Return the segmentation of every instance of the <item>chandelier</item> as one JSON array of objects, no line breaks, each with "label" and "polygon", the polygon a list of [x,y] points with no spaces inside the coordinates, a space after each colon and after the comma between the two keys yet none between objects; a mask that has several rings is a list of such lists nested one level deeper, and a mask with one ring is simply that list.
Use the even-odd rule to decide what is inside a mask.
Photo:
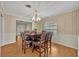
[{"label": "chandelier", "polygon": [[36,9],[34,12],[34,14],[32,20],[33,21],[40,21],[41,20],[37,11]]}]

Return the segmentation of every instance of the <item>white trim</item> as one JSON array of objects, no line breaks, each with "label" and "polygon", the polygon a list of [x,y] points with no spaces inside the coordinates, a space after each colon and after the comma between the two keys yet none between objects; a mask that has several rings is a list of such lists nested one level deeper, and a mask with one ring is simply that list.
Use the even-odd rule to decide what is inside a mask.
[{"label": "white trim", "polygon": [[[16,20],[26,21],[31,22],[33,21],[31,20],[29,20],[31,19],[26,17],[20,16],[13,14],[6,12],[4,14],[13,16],[17,18]],[[0,11],[2,12],[1,9]],[[28,19],[28,20],[27,21],[27,19]]]},{"label": "white trim", "polygon": [[54,42],[68,47],[78,49],[78,45],[77,42],[78,44],[77,37],[73,35],[60,35],[56,37],[53,37],[52,43],[53,42]]},{"label": "white trim", "polygon": [[4,45],[4,43],[0,46],[3,46],[13,43],[17,42],[15,41],[11,41],[13,42],[6,42]]},{"label": "white trim", "polygon": [[2,35],[1,46],[3,45],[3,41],[5,40],[5,22],[4,18],[5,18],[3,13],[2,17],[3,15],[2,20]]},{"label": "white trim", "polygon": [[19,18],[15,20],[27,22],[32,22],[32,21],[21,18]]},{"label": "white trim", "polygon": [[[20,16],[13,14],[7,12],[4,14],[14,16],[18,18],[19,19],[15,19],[17,20],[26,21],[32,22],[32,20],[30,20],[30,18],[22,16]],[[28,19],[29,20],[27,20],[27,19]]]},{"label": "white trim", "polygon": [[59,42],[55,41],[51,41],[53,42],[61,45],[65,45],[64,46],[72,48],[77,49],[76,47],[66,44]]},{"label": "white trim", "polygon": [[78,37],[78,57],[79,55],[79,35]]}]

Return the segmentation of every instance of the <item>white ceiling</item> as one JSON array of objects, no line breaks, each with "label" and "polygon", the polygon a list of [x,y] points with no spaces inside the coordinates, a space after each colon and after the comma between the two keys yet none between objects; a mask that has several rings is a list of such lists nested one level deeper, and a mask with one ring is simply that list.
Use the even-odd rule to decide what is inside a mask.
[{"label": "white ceiling", "polygon": [[[61,13],[66,12],[72,10],[76,10],[74,9],[79,8],[79,2],[75,1],[77,2],[73,1],[68,2],[70,1],[39,1],[41,2],[37,1],[22,1],[24,2],[20,1],[22,2],[18,1],[4,1],[3,3],[2,1],[3,5],[4,11],[9,14],[16,15],[17,16],[21,16],[26,18],[30,20],[31,20],[31,19],[33,15],[33,13],[36,7],[38,11],[41,18],[43,18],[47,17]],[[25,7],[25,5],[29,5],[28,4],[32,6],[33,7],[29,8]]]}]

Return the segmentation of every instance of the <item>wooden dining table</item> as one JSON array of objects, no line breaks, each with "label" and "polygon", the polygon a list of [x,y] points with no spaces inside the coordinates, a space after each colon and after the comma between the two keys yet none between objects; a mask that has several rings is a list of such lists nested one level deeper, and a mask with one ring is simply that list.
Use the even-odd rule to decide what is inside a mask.
[{"label": "wooden dining table", "polygon": [[32,40],[31,41],[32,46],[31,44],[32,49],[32,53],[35,48],[35,46],[33,46],[33,42],[38,42],[40,40],[41,36],[41,34],[29,34],[29,36]]},{"label": "wooden dining table", "polygon": [[42,34],[29,34],[30,38],[31,36],[32,41],[38,40],[39,37],[40,39],[41,35]]}]

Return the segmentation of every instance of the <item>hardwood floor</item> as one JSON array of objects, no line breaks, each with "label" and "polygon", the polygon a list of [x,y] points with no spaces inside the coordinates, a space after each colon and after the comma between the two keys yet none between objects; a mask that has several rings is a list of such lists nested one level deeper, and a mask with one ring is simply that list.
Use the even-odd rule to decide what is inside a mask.
[{"label": "hardwood floor", "polygon": [[[9,44],[1,47],[1,56],[4,57],[38,57],[39,55],[35,50],[32,54],[32,49],[30,48],[26,49],[26,54],[24,54],[21,48],[22,48],[21,45],[21,39],[19,37],[16,43]],[[52,49],[51,54],[49,52],[49,57],[54,57],[52,56],[57,57],[67,57],[65,56],[70,57],[76,57],[77,55],[77,50],[72,48],[66,47],[65,46],[54,43],[52,43],[52,47],[51,51]]]}]

